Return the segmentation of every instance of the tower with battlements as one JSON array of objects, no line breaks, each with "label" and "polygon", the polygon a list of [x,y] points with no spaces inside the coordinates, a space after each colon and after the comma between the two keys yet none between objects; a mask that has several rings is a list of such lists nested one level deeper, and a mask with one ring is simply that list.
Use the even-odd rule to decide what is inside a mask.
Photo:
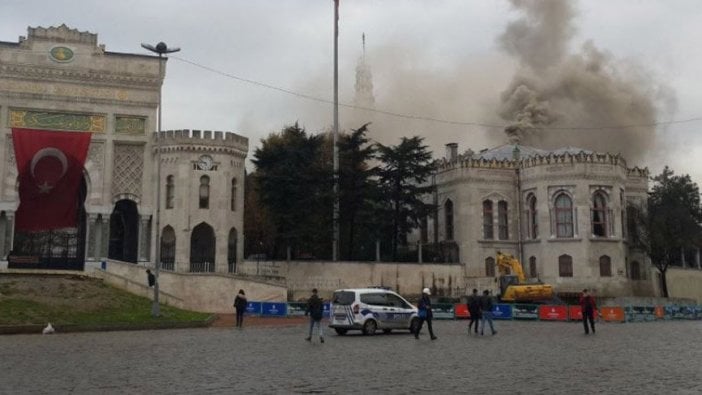
[{"label": "tower with battlements", "polygon": [[[155,133],[159,92],[163,81],[158,56],[111,52],[98,42],[97,34],[79,31],[62,25],[57,27],[29,27],[27,36],[15,42],[0,42],[0,161],[0,266],[84,269],[109,259],[153,266],[155,258],[156,232],[157,184],[161,184],[161,223],[163,268],[167,270],[232,272],[242,255],[244,164],[249,140],[233,133],[189,131]],[[37,235],[15,230],[15,213],[19,205],[18,178],[12,135],[13,128],[63,132],[84,132],[92,134],[79,194],[77,228]],[[156,179],[158,149],[161,153],[161,180]]]}]

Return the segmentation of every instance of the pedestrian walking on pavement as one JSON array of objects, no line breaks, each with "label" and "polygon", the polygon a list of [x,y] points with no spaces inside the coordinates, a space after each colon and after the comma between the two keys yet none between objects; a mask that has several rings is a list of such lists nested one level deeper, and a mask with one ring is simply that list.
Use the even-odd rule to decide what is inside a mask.
[{"label": "pedestrian walking on pavement", "polygon": [[488,290],[484,290],[483,295],[480,302],[481,312],[481,321],[482,323],[480,333],[482,335],[484,335],[486,320],[489,325],[493,336],[498,332],[494,328],[493,323],[493,319],[492,312],[494,305],[493,297],[490,295]]},{"label": "pedestrian walking on pavement", "polygon": [[584,289],[580,297],[579,302],[581,307],[582,315],[582,320],[584,328],[585,334],[589,334],[588,321],[593,334],[595,334],[595,328],[594,317],[596,310],[596,306],[594,298],[588,294],[588,289]]},{"label": "pedestrian walking on pavement", "polygon": [[436,340],[437,338],[433,332],[432,323],[433,313],[431,305],[430,296],[430,292],[429,288],[424,288],[422,292],[421,298],[418,304],[418,311],[419,323],[416,328],[415,339],[419,339],[419,334],[422,328],[424,322],[426,321],[431,340]]},{"label": "pedestrian walking on pavement", "polygon": [[481,317],[480,300],[481,299],[477,289],[473,289],[471,294],[468,298],[467,304],[470,317],[470,321],[468,327],[468,333],[470,334],[472,328],[475,334],[479,333],[478,332],[478,328]]},{"label": "pedestrian walking on pavement", "polygon": [[241,288],[235,298],[233,306],[235,307],[236,313],[236,328],[243,328],[243,319],[247,306],[247,299],[243,290]]},{"label": "pedestrian walking on pavement", "polygon": [[304,340],[311,341],[314,327],[317,326],[319,338],[321,343],[324,343],[323,329],[322,328],[321,322],[323,315],[323,303],[322,299],[318,295],[318,291],[316,288],[312,290],[312,296],[308,299],[307,308],[305,313],[306,317],[309,313],[310,319],[309,336]]}]

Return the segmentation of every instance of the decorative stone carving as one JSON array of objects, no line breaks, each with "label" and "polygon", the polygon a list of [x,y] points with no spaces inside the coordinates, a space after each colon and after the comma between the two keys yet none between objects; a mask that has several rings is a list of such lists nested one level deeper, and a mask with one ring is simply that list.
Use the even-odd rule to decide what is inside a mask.
[{"label": "decorative stone carving", "polygon": [[104,167],[104,143],[100,142],[91,142],[88,153],[88,159],[93,165],[94,170],[100,174],[101,174]]},{"label": "decorative stone carving", "polygon": [[141,197],[142,185],[142,178],[144,167],[144,145],[120,144],[116,143],[114,147],[113,180],[113,194],[131,194]]},{"label": "decorative stone carving", "polygon": [[73,131],[86,131],[91,132],[104,133],[106,122],[104,115],[66,113],[42,111],[43,110],[13,110],[10,110],[10,127]]},{"label": "decorative stone carving", "polygon": [[122,116],[116,116],[115,132],[119,134],[137,134],[141,135],[145,134],[146,126],[146,117]]}]

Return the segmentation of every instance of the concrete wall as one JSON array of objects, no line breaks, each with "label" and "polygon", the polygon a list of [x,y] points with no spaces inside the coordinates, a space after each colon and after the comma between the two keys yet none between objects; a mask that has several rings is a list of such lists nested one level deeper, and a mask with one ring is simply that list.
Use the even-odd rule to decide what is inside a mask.
[{"label": "concrete wall", "polygon": [[674,298],[680,298],[693,299],[702,304],[702,271],[698,269],[669,268],[666,273],[669,297]]},{"label": "concrete wall", "polygon": [[434,295],[457,296],[463,295],[465,291],[464,276],[464,266],[459,264],[380,263],[364,262],[337,262],[311,261],[271,262],[244,261],[237,266],[238,273],[248,275],[260,275],[287,279],[289,300],[297,300],[307,298],[313,288],[318,288],[322,297],[328,298],[334,290],[341,288],[349,288],[375,286],[383,286],[388,287],[404,295],[419,295],[424,287],[434,288]]},{"label": "concrete wall", "polygon": [[[287,293],[284,285],[267,282],[240,276],[209,273],[180,273],[161,270],[159,278],[160,291],[174,298],[182,300],[180,307],[191,310],[216,313],[233,313],[232,305],[235,296],[239,289],[243,289],[249,300],[264,301],[287,301]],[[106,271],[108,275],[102,277],[114,285],[132,292],[139,287],[131,283],[146,284],[147,279],[145,266],[115,261],[108,261],[106,265]]]}]

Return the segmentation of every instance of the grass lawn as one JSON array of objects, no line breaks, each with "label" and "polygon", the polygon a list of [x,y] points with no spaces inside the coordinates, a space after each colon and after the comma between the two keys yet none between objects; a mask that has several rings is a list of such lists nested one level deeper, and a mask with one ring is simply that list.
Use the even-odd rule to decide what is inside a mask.
[{"label": "grass lawn", "polygon": [[206,319],[210,314],[182,310],[161,304],[161,317],[151,318],[151,300],[128,293],[103,283],[100,279],[70,275],[19,275],[9,274],[0,276],[0,325],[14,325],[45,324],[49,322],[55,325],[76,324],[82,325],[129,324],[138,324],[158,322],[173,322],[198,321]]}]

